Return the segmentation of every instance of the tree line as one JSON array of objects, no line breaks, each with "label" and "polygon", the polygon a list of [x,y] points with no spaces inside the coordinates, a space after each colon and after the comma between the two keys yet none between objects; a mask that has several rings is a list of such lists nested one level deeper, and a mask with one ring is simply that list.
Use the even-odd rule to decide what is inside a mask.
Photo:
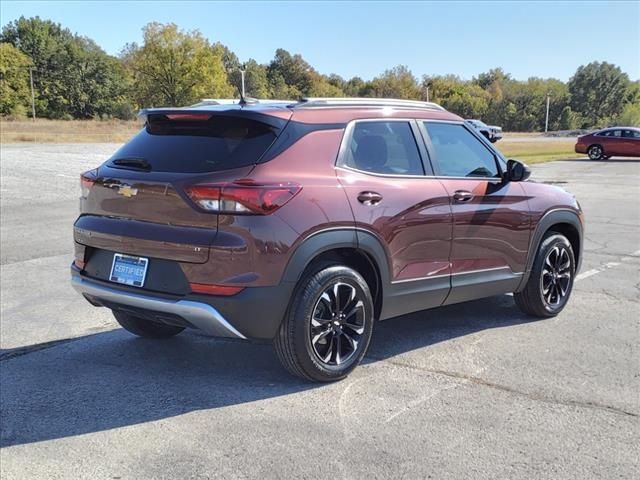
[{"label": "tree line", "polygon": [[545,128],[546,102],[549,97],[549,130],[602,127],[615,124],[640,126],[640,81],[632,81],[618,66],[605,62],[594,62],[579,67],[568,82],[532,77],[524,81],[516,80],[498,67],[466,81],[455,75],[426,75],[419,79],[405,66],[397,66],[370,80],[354,77],[348,80],[336,74],[324,75],[315,70],[301,55],[278,49],[270,63],[261,64],[252,59],[242,62],[225,44],[211,42],[198,31],[183,31],[174,24],[151,23],[143,27],[143,43],[127,43],[117,57],[108,55],[91,39],[75,34],[57,23],[37,17],[21,18],[3,26],[0,36],[0,115],[18,118],[27,116],[31,109],[30,73],[34,82],[35,108],[38,116],[53,119],[134,118],[139,108],[158,106],[183,106],[195,103],[204,98],[239,98],[241,69],[245,71],[246,95],[261,99],[296,99],[302,96],[335,97],[385,97],[433,101],[466,118],[477,118],[512,131],[539,131]]}]

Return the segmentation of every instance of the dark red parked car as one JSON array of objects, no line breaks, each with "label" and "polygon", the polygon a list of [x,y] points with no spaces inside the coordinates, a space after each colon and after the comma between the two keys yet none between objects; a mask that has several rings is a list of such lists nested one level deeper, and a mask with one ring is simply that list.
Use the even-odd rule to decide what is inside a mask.
[{"label": "dark red parked car", "polygon": [[74,226],[75,260],[72,266],[72,284],[92,305],[110,307],[120,325],[137,335],[157,338],[173,336],[188,326],[216,336],[273,342],[282,364],[293,374],[319,382],[344,378],[364,357],[376,322],[420,310],[511,292],[524,312],[541,317],[555,316],[565,307],[582,257],[583,215],[574,197],[558,187],[526,181],[530,172],[524,164],[503,158],[480,133],[434,103],[368,99],[309,99],[301,102],[209,106],[187,109],[151,109],[143,112],[146,127],[99,168],[82,174],[81,213]]},{"label": "dark red parked car", "polygon": [[634,157],[640,157],[640,128],[628,127],[614,127],[601,130],[578,138],[575,148],[575,153],[585,153],[593,160],[607,159],[613,156]]}]

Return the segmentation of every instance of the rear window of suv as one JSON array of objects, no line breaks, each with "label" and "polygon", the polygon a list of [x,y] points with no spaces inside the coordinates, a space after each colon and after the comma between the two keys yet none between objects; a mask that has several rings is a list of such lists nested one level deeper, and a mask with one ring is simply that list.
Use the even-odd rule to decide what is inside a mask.
[{"label": "rear window of suv", "polygon": [[144,165],[146,169],[157,172],[201,173],[230,169],[256,164],[277,137],[277,129],[258,121],[246,118],[218,115],[196,114],[150,115],[144,128],[126,144],[116,152],[109,163],[111,167],[121,168],[129,162],[133,165]]}]

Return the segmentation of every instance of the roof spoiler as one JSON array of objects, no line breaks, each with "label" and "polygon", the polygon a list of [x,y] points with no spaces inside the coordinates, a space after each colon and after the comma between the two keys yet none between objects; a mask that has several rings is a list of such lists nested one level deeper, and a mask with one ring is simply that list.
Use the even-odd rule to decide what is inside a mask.
[{"label": "roof spoiler", "polygon": [[219,109],[214,105],[210,105],[215,108],[210,109],[194,107],[152,108],[143,109],[139,111],[138,117],[142,122],[147,123],[151,115],[192,114],[197,115],[210,114],[211,116],[226,117],[239,117],[254,120],[279,129],[283,128],[289,119],[284,119],[278,116],[270,115],[257,110],[249,109],[244,109],[238,104],[230,105],[228,109]]}]

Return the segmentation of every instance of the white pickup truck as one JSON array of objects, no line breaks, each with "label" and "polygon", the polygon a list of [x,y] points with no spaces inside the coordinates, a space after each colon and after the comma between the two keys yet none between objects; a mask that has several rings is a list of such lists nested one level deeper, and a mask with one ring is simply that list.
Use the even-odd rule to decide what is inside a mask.
[{"label": "white pickup truck", "polygon": [[502,138],[502,128],[498,126],[492,126],[488,125],[481,121],[476,119],[470,119],[465,121],[471,125],[484,135],[491,143],[494,143]]}]

